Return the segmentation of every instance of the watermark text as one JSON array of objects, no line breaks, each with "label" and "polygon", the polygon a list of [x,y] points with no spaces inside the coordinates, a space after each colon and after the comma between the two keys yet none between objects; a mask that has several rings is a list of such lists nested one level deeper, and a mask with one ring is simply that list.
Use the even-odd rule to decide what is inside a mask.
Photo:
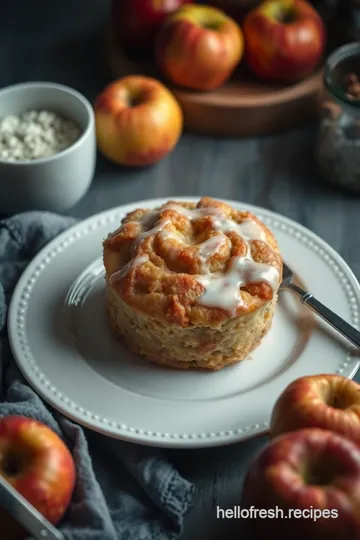
[{"label": "watermark text", "polygon": [[239,506],[235,506],[231,508],[222,508],[217,505],[216,514],[217,519],[289,519],[293,518],[298,519],[307,519],[315,521],[319,519],[333,519],[338,517],[338,511],[335,509],[322,509],[310,507],[305,509],[291,509],[285,510],[276,506],[276,507],[268,509],[260,509],[253,506],[249,508],[242,508]]}]

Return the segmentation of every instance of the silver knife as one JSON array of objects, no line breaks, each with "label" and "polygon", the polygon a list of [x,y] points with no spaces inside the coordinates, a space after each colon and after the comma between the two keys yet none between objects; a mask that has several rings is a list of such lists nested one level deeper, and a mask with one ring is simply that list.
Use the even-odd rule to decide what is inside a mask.
[{"label": "silver knife", "polygon": [[17,522],[37,540],[65,540],[65,538],[61,532],[57,529],[19,493],[0,475],[0,506],[6,509]]}]

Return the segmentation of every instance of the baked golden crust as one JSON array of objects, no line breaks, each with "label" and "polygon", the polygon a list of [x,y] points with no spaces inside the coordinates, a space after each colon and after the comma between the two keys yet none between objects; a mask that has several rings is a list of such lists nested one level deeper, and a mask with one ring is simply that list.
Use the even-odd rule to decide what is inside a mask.
[{"label": "baked golden crust", "polygon": [[276,297],[257,310],[229,320],[217,329],[203,326],[183,327],[165,324],[129,307],[112,289],[108,288],[107,308],[109,323],[114,335],[134,353],[153,363],[172,368],[184,370],[188,369],[217,370],[245,359],[260,343],[271,327],[276,301]]},{"label": "baked golden crust", "polygon": [[[127,306],[160,322],[184,328],[193,327],[219,328],[231,319],[257,311],[274,299],[282,276],[282,260],[275,237],[266,226],[251,213],[237,210],[225,203],[208,197],[202,197],[197,204],[171,201],[154,210],[138,209],[128,214],[123,220],[119,229],[107,237],[103,245],[103,254],[107,285]],[[244,260],[247,265],[240,276],[250,278],[239,286],[237,303],[231,307],[220,299],[226,295],[225,280],[236,263],[242,265]],[[260,281],[263,274],[272,278]],[[239,272],[230,286],[236,284]],[[206,298],[207,286],[211,291]]]}]

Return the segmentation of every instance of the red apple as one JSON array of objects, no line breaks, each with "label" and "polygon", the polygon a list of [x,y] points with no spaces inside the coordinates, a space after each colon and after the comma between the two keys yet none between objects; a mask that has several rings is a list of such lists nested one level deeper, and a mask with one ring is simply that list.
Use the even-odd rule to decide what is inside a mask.
[{"label": "red apple", "polygon": [[245,18],[243,28],[246,46],[245,55],[249,67],[253,73],[264,79],[290,82],[300,80],[311,74],[319,63],[325,50],[326,38],[326,32],[323,21],[319,13],[305,0],[267,0],[250,12]]},{"label": "red apple", "polygon": [[221,86],[231,75],[241,60],[243,52],[243,36],[240,28],[237,23],[220,10],[209,6],[201,5],[186,5],[168,17],[159,32],[156,41],[155,49],[157,61],[163,73],[169,80],[177,85],[197,90],[212,90]]},{"label": "red apple", "polygon": [[118,164],[129,166],[140,166],[153,164],[159,161],[175,147],[182,133],[183,121],[182,110],[172,93],[162,84],[154,79],[141,76],[127,76],[108,85],[97,98],[94,105],[96,124],[97,143],[100,150],[107,158]]},{"label": "red apple", "polygon": [[325,374],[302,377],[294,381],[282,392],[274,406],[270,423],[270,433],[272,437],[287,432],[308,427],[318,427],[336,432],[352,440],[360,447],[360,385],[353,380],[334,374]]},{"label": "red apple", "polygon": [[308,428],[283,435],[276,438],[255,457],[246,476],[240,505],[242,522],[249,539],[274,538],[280,540],[327,540],[360,540],[360,449],[351,441],[333,432],[314,428]]},{"label": "red apple", "polygon": [[125,47],[134,49],[140,51],[152,47],[157,33],[166,16],[176,10],[184,4],[190,3],[193,0],[113,0],[111,10],[111,20],[113,30],[118,42]]},{"label": "red apple", "polygon": [[0,474],[49,521],[55,525],[59,522],[65,513],[70,503],[76,479],[76,469],[71,453],[63,441],[47,426],[30,418],[19,416],[8,416],[0,419]]}]

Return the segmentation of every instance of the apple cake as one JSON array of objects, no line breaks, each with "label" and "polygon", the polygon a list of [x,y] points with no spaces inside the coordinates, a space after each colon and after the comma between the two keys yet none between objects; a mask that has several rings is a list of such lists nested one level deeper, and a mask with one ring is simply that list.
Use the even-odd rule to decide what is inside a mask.
[{"label": "apple cake", "polygon": [[252,213],[235,209],[227,203],[203,196],[197,203],[170,201],[155,209],[138,209],[125,216],[117,230],[108,235],[103,244],[103,256],[106,284],[106,299],[109,322],[114,332],[130,350],[152,362],[180,369],[194,368],[216,370],[245,359],[259,344],[271,325],[282,275],[282,260],[276,239],[270,230]]}]

